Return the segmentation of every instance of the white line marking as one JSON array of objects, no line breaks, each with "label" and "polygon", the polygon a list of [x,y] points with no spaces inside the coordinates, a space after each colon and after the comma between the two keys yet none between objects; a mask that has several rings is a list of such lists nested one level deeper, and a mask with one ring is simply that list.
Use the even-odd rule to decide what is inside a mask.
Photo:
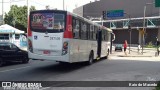
[{"label": "white line marking", "polygon": [[41,90],[43,90],[51,88],[52,87],[48,87],[40,89]]},{"label": "white line marking", "polygon": [[28,66],[24,67],[12,69],[0,71],[1,72],[6,72],[15,70],[27,68],[28,68],[32,66]]}]

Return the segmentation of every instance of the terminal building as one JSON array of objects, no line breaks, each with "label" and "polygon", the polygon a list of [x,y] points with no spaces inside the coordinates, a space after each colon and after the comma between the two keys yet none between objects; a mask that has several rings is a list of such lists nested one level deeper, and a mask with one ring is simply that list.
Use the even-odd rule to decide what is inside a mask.
[{"label": "terminal building", "polygon": [[[96,0],[93,2],[89,2],[88,4],[78,7],[73,10],[73,13],[75,13],[79,15],[84,17],[101,24],[102,24],[103,21],[103,25],[107,27],[112,29],[116,36],[116,38],[114,42],[114,44],[123,43],[125,39],[133,45],[135,45],[139,43],[142,44],[142,42],[146,45],[150,43],[155,44],[156,44],[157,39],[160,40],[160,7],[155,7],[155,0]],[[121,17],[106,17],[106,19],[105,20],[101,20],[103,10],[104,11],[111,11],[118,10],[123,10],[123,16]],[[131,27],[131,31],[128,30],[128,26],[130,25]],[[145,21],[145,25],[144,23]]]}]

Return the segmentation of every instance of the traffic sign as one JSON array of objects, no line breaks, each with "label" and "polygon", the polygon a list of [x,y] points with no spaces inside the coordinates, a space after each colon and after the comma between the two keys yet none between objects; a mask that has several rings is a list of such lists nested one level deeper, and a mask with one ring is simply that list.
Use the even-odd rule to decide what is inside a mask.
[{"label": "traffic sign", "polygon": [[160,0],[155,0],[155,7],[160,7]]},{"label": "traffic sign", "polygon": [[124,10],[111,10],[107,11],[107,17],[123,17],[124,15]]}]

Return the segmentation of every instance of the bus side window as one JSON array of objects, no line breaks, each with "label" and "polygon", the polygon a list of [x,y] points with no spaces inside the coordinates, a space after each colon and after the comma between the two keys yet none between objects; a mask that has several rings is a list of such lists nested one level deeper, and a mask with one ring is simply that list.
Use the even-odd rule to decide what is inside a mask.
[{"label": "bus side window", "polygon": [[79,37],[79,20],[76,20],[74,17],[73,20],[73,26],[72,24],[73,28],[73,34],[74,38],[78,39]]},{"label": "bus side window", "polygon": [[87,32],[86,33],[88,41],[90,38],[90,26],[91,25],[87,24]]},{"label": "bus side window", "polygon": [[109,42],[111,38],[110,37],[110,32],[109,32],[105,30],[104,33],[105,33],[104,40],[108,42]]},{"label": "bus side window", "polygon": [[93,36],[93,40],[96,40],[96,36],[98,29],[99,28],[95,26],[94,29]]},{"label": "bus side window", "polygon": [[90,25],[90,40],[93,40],[93,33],[94,29],[93,25]]},{"label": "bus side window", "polygon": [[108,35],[107,41],[109,42],[111,39],[111,34],[108,30],[107,32],[107,37]]},{"label": "bus side window", "polygon": [[82,39],[86,40],[87,38],[87,32],[85,31],[87,31],[86,27],[87,29],[86,23],[82,22],[81,23],[81,39]]},{"label": "bus side window", "polygon": [[104,40],[107,41],[107,38],[108,34],[106,30],[105,31]]}]

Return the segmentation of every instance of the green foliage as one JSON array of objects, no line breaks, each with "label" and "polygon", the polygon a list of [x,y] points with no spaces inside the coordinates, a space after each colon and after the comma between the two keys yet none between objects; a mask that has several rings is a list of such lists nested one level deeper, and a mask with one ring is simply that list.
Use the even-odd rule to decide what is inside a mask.
[{"label": "green foliage", "polygon": [[155,89],[156,90],[160,90],[160,81]]},{"label": "green foliage", "polygon": [[148,43],[145,47],[146,48],[155,48],[155,47],[152,43],[152,41]]},{"label": "green foliage", "polygon": [[[5,13],[5,19],[4,17],[5,24],[8,24],[12,26],[16,26],[14,27],[17,28],[26,32],[27,32],[27,6],[23,6],[22,8],[22,6],[18,7],[17,5],[12,5],[9,12],[7,13]],[[30,11],[36,10],[34,6],[31,6]]]}]

